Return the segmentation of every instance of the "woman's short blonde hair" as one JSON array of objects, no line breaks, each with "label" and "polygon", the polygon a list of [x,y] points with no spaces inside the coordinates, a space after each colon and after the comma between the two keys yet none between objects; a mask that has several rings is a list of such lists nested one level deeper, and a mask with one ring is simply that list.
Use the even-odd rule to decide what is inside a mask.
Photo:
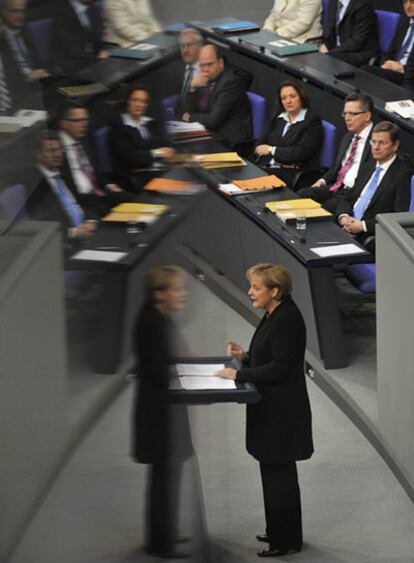
[{"label": "woman's short blonde hair", "polygon": [[249,268],[246,273],[246,277],[249,282],[251,282],[253,276],[257,276],[261,278],[268,289],[276,288],[279,289],[280,293],[279,299],[282,300],[291,294],[292,290],[292,277],[289,271],[284,266],[267,263],[259,263]]},{"label": "woman's short blonde hair", "polygon": [[185,271],[180,267],[173,265],[166,265],[153,268],[146,273],[144,284],[144,290],[147,298],[153,298],[155,292],[167,290],[175,279],[185,277],[186,275]]}]

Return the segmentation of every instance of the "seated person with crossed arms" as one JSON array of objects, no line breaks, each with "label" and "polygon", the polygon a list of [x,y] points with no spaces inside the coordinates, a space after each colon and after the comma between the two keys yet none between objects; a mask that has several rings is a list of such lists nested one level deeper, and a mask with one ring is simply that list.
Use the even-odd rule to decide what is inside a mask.
[{"label": "seated person with crossed arms", "polygon": [[345,192],[336,198],[336,214],[339,225],[375,255],[375,223],[377,214],[384,213],[408,211],[411,192],[411,179],[413,172],[412,166],[400,158],[397,154],[399,147],[399,127],[391,122],[384,121],[379,123],[373,128],[371,142],[370,140],[373,161],[366,164],[361,170],[353,189]]},{"label": "seated person with crossed arms", "polygon": [[281,83],[278,90],[278,101],[276,109],[272,117],[265,127],[264,131],[255,149],[257,164],[264,169],[270,170],[283,180],[290,188],[296,174],[299,170],[319,167],[319,153],[323,139],[323,131],[320,117],[311,111],[309,98],[301,83],[294,80],[288,80]]},{"label": "seated person with crossed arms", "polygon": [[321,0],[275,0],[273,7],[263,26],[263,30],[272,32],[282,37],[293,40],[299,43],[303,43],[308,40],[322,36],[321,17],[322,7]]}]

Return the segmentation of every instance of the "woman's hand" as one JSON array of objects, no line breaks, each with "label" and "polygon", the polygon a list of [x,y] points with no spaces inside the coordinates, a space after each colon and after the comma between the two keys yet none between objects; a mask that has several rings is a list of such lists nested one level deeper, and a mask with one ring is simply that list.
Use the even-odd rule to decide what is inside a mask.
[{"label": "woman's hand", "polygon": [[235,380],[237,371],[233,368],[224,368],[216,373],[216,376],[226,379],[230,379]]},{"label": "woman's hand", "polygon": [[265,144],[261,144],[263,145],[258,145],[255,149],[255,154],[259,156],[265,156],[270,155],[272,150],[272,146]]},{"label": "woman's hand", "polygon": [[236,343],[231,341],[226,341],[228,342],[227,351],[227,355],[240,361],[244,361],[247,357],[247,355],[245,351],[240,345]]}]

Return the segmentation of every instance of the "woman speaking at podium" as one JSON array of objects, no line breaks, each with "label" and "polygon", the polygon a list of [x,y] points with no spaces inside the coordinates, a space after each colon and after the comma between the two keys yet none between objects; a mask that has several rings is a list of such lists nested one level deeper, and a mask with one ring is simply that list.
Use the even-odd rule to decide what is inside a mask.
[{"label": "woman speaking at podium", "polygon": [[304,374],[304,358],[306,339],[305,325],[301,313],[291,297],[292,279],[288,270],[282,266],[270,264],[257,264],[248,270],[246,276],[250,284],[248,293],[254,308],[263,309],[265,313],[254,334],[247,353],[239,344],[229,341],[228,354],[241,363],[241,369],[225,368],[217,374],[222,377],[255,384],[261,396],[260,402],[247,405],[246,446],[249,453],[259,461],[263,488],[266,528],[265,533],[256,536],[258,541],[266,542],[270,545],[257,554],[262,557],[282,556],[300,551],[302,546],[302,526],[300,493],[297,474],[296,461],[310,458],[313,452],[311,421],[311,412]]}]

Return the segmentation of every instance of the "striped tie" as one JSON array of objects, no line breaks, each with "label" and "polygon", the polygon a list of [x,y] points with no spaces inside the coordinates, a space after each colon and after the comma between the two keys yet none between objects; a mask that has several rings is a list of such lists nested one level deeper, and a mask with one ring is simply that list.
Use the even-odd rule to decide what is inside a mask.
[{"label": "striped tie", "polygon": [[2,64],[0,59],[0,114],[7,114],[12,106],[12,102],[9,90],[7,86],[6,80]]},{"label": "striped tie", "polygon": [[345,177],[347,173],[350,169],[354,161],[358,143],[361,136],[355,135],[352,142],[350,153],[347,159],[339,171],[335,182],[330,186],[329,191],[332,192],[336,192],[340,189],[343,184]]}]

